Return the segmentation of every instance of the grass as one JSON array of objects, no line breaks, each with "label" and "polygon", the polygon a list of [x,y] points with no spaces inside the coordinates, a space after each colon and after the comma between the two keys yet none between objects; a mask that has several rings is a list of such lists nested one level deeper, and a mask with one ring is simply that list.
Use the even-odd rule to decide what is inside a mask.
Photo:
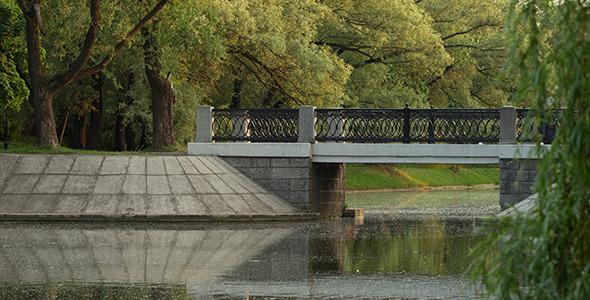
[{"label": "grass", "polygon": [[347,204],[353,207],[362,208],[366,210],[371,210],[394,211],[404,209],[408,209],[421,210],[425,209],[436,210],[446,210],[463,207],[470,207],[475,210],[482,207],[498,205],[498,189],[470,189],[468,190],[458,190],[422,191],[391,193],[392,192],[356,193],[347,194],[346,199]]},{"label": "grass", "polygon": [[72,149],[65,147],[59,147],[55,148],[47,146],[42,147],[29,143],[23,143],[16,142],[12,143],[9,143],[8,147],[5,151],[3,144],[0,148],[0,153],[27,154],[71,154],[94,155],[148,155],[154,152],[184,152],[187,150],[179,147],[166,147],[163,149],[156,151],[151,148],[147,148],[141,151],[124,151],[120,152],[95,150]]},{"label": "grass", "polygon": [[484,184],[499,184],[499,170],[498,165],[469,166],[465,165],[407,165],[401,164],[397,165],[385,164],[347,164],[346,171],[346,185],[347,189],[369,189],[425,187],[454,186],[470,186]]}]

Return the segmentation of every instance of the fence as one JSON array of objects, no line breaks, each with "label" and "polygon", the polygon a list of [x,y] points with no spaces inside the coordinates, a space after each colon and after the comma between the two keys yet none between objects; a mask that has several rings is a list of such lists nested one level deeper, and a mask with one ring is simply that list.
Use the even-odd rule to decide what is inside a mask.
[{"label": "fence", "polygon": [[[524,142],[534,141],[539,134],[533,118],[534,111],[529,109],[517,109],[510,107],[499,109],[412,109],[408,107],[401,109],[317,109],[305,106],[300,109],[214,109],[210,107],[198,107],[197,141],[288,142],[301,142],[302,134],[310,137],[304,141],[332,142],[384,143],[391,142],[414,143],[498,143],[501,139],[501,130],[508,130],[508,138]],[[502,109],[509,114],[504,117],[505,124],[501,124]],[[313,132],[302,133],[304,127]]]}]

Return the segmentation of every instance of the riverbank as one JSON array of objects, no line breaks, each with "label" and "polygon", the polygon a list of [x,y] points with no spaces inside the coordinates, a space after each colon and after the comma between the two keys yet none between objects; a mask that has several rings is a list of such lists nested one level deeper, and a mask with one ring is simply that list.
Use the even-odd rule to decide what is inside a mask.
[{"label": "riverbank", "polygon": [[368,164],[347,164],[346,169],[346,185],[347,191],[356,190],[402,189],[434,189],[438,188],[447,189],[451,187],[496,186],[500,183],[499,169],[498,165],[442,165]]},{"label": "riverbank", "polygon": [[380,191],[361,191],[347,192],[346,201],[347,207],[363,209],[365,217],[384,219],[407,220],[423,220],[428,219],[451,220],[473,220],[483,217],[491,217],[500,212],[498,189],[483,189],[473,188],[471,189],[445,190],[430,190]]}]

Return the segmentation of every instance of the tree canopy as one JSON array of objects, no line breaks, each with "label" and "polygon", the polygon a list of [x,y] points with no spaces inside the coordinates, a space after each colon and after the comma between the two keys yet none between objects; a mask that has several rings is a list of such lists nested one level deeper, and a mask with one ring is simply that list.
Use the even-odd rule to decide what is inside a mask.
[{"label": "tree canopy", "polygon": [[[57,133],[75,147],[127,149],[139,149],[153,144],[163,146],[175,144],[175,140],[162,141],[161,136],[174,136],[182,146],[193,136],[195,105],[206,104],[221,108],[297,107],[301,105],[314,105],[318,107],[402,107],[407,103],[412,107],[498,107],[510,101],[517,72],[503,73],[506,80],[498,81],[507,51],[503,29],[506,1],[440,0],[327,0],[323,1],[269,0],[193,0],[180,2],[144,1],[122,11],[120,1],[77,0],[73,1],[55,0],[31,1],[2,0],[3,5],[12,7],[12,24],[21,24],[22,30],[11,35],[15,46],[3,53],[21,53],[12,57],[12,93],[22,99],[23,83],[28,83],[39,145],[58,144]],[[175,128],[163,135],[162,128]]]}]

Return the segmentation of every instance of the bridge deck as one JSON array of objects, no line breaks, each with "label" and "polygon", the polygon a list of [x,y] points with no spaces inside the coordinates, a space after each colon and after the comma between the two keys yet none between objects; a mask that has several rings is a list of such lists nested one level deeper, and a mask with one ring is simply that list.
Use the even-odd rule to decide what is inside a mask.
[{"label": "bridge deck", "polygon": [[224,157],[292,157],[311,158],[312,163],[379,163],[432,164],[497,164],[501,158],[528,157],[537,146],[532,144],[514,145],[502,145],[444,144],[381,144],[329,143],[188,143],[188,153],[194,155],[212,155]]}]

